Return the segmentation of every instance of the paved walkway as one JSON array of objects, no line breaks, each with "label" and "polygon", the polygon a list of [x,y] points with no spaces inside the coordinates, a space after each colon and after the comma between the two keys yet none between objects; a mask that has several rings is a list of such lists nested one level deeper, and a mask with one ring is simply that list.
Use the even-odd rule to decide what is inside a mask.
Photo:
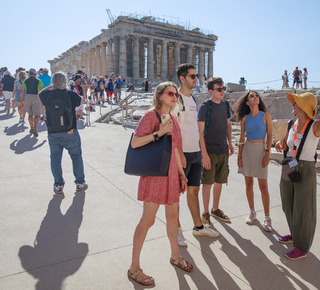
[{"label": "paved walkway", "polygon": [[[75,193],[71,162],[67,153],[63,158],[65,185],[65,197],[53,196],[46,127],[44,122],[40,123],[38,139],[31,136],[28,125],[18,125],[18,115],[5,115],[4,101],[0,101],[0,157],[1,163],[0,176],[1,192],[0,213],[1,223],[0,227],[1,237],[0,289],[143,289],[126,277],[131,257],[133,233],[142,211],[142,203],[136,200],[138,177],[124,175],[123,168],[127,146],[133,129],[120,126],[94,123],[89,128],[79,123],[86,177],[89,188],[85,193]],[[188,274],[169,264],[170,250],[166,235],[164,207],[160,207],[155,224],[150,230],[143,248],[141,259],[142,268],[156,279],[156,289],[320,289],[320,270],[320,234],[318,229],[310,252],[306,258],[298,261],[287,260],[283,255],[293,246],[277,243],[277,236],[289,233],[281,205],[279,187],[280,166],[272,163],[269,168],[269,183],[271,199],[271,214],[274,229],[273,233],[266,233],[261,226],[264,217],[260,194],[255,184],[257,219],[251,227],[244,222],[248,212],[243,176],[237,174],[236,155],[230,157],[230,176],[228,186],[223,187],[221,207],[231,218],[231,224],[212,219],[214,226],[221,234],[218,239],[192,236],[192,221],[185,195],[181,196],[180,219],[189,246],[181,249],[181,254],[195,265],[194,273]],[[100,118],[98,110],[91,115],[91,120]],[[111,108],[104,106],[102,112],[106,112]]]}]

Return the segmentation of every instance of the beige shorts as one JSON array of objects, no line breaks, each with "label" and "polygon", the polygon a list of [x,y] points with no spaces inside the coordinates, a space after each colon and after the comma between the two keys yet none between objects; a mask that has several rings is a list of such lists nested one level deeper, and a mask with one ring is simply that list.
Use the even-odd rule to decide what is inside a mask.
[{"label": "beige shorts", "polygon": [[3,93],[5,100],[12,99],[12,92],[8,91],[3,91]]},{"label": "beige shorts", "polygon": [[41,102],[39,96],[34,94],[26,94],[25,97],[25,101],[26,109],[29,115],[41,116]]}]

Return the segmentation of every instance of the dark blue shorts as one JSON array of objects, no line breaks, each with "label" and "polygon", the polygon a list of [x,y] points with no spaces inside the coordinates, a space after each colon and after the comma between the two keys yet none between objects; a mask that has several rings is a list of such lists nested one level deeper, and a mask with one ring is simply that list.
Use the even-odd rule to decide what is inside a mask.
[{"label": "dark blue shorts", "polygon": [[197,152],[187,153],[184,153],[187,163],[186,168],[183,169],[188,180],[187,186],[200,186],[200,182],[202,169],[201,155],[201,151]]}]

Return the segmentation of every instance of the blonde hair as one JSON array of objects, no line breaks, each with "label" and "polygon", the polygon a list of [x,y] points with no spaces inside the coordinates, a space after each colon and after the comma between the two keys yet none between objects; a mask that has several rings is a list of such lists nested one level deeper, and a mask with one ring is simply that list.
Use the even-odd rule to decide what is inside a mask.
[{"label": "blonde hair", "polygon": [[[176,90],[178,93],[178,89],[175,83],[170,81],[166,81],[166,82],[161,83],[156,87],[153,98],[152,103],[152,110],[157,109],[159,109],[162,105],[161,100],[160,102],[160,97],[169,86],[173,86]],[[179,103],[178,99],[177,102]]]},{"label": "blonde hair", "polygon": [[20,81],[24,81],[27,77],[27,73],[24,71],[20,71],[18,75]]}]

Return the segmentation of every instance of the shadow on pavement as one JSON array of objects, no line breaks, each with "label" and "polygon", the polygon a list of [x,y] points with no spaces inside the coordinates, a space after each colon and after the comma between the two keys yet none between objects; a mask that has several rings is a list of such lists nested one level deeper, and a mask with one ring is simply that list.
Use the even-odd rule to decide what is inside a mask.
[{"label": "shadow on pavement", "polygon": [[49,203],[47,213],[42,222],[33,246],[25,245],[20,248],[19,255],[23,268],[38,281],[34,289],[62,289],[64,279],[73,274],[79,269],[88,253],[88,243],[78,243],[78,237],[79,229],[81,225],[83,217],[83,209],[85,198],[85,192],[75,194],[72,204],[63,216],[60,207],[64,196],[55,195]]},{"label": "shadow on pavement", "polygon": [[43,140],[40,144],[36,145],[38,141],[38,139],[31,134],[26,135],[26,136],[19,140],[14,140],[10,145],[10,149],[13,151],[15,151],[15,154],[22,154],[27,151],[31,151],[36,149],[40,147],[46,143],[47,141],[48,140]]}]

